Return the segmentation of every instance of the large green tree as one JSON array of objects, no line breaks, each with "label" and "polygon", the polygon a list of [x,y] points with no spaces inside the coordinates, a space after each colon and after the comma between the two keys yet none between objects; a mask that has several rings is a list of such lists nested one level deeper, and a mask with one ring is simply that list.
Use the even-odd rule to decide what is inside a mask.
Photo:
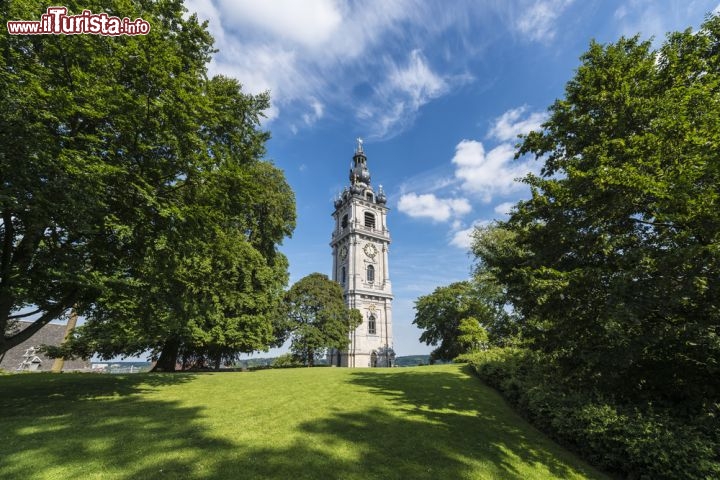
[{"label": "large green tree", "polygon": [[720,292],[720,57],[720,17],[709,17],[699,31],[672,33],[658,50],[634,37],[606,45],[592,43],[573,79],[567,84],[564,98],[556,101],[542,130],[527,135],[517,155],[532,154],[545,162],[540,175],[529,175],[524,181],[532,187],[532,199],[520,203],[508,221],[499,224],[506,248],[497,248],[489,235],[479,235],[474,249],[482,262],[494,270],[523,321],[523,335],[559,362],[567,378],[619,397],[645,397],[693,406],[715,401],[720,397],[720,314],[716,305]]},{"label": "large green tree", "polygon": [[[194,15],[189,17],[180,1],[92,1],[66,3],[71,14],[88,10],[149,21],[151,34],[137,37],[65,36],[0,36],[0,193],[2,254],[0,276],[0,353],[23,341],[49,321],[62,315],[72,305],[89,320],[71,345],[79,353],[130,354],[152,349],[168,369],[180,354],[208,356],[214,361],[233,352],[265,347],[273,337],[271,320],[287,276],[287,262],[275,247],[294,228],[294,198],[280,170],[261,160],[268,135],[258,129],[262,110],[268,107],[268,95],[243,95],[237,81],[220,77],[207,79],[206,68],[212,52],[212,38]],[[32,19],[44,12],[45,5],[32,0],[0,3],[0,11],[5,19]],[[35,321],[19,334],[7,330],[11,321],[24,316]]]},{"label": "large green tree", "polygon": [[290,349],[297,358],[309,366],[313,366],[316,359],[322,356],[331,348],[342,350],[348,347],[350,340],[349,333],[363,321],[360,312],[355,309],[348,309],[343,298],[342,289],[338,283],[328,279],[326,275],[313,273],[294,283],[287,293],[285,299],[288,322],[287,328],[291,339]]},{"label": "large green tree", "polygon": [[487,295],[489,291],[469,281],[463,281],[436,288],[431,294],[419,297],[415,304],[416,313],[413,323],[424,330],[419,340],[437,348],[431,353],[431,359],[451,360],[463,353],[474,348],[486,340],[482,335],[485,329],[493,325],[506,314],[494,299]]}]

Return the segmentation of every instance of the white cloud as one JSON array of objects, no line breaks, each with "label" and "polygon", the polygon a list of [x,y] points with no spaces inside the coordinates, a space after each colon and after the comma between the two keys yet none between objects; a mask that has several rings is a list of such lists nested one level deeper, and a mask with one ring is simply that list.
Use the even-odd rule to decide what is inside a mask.
[{"label": "white cloud", "polygon": [[546,113],[528,112],[528,106],[522,106],[508,110],[494,120],[488,132],[488,137],[502,142],[487,152],[482,142],[475,140],[462,140],[457,146],[452,162],[455,166],[455,177],[461,184],[461,188],[467,192],[479,195],[484,202],[490,202],[495,195],[506,195],[524,187],[517,179],[522,178],[536,166],[526,159],[514,159],[516,149],[514,145],[517,135],[540,129],[542,123],[546,118]]},{"label": "white cloud", "polygon": [[264,118],[261,121],[262,126],[264,127],[278,117],[279,113],[279,109],[277,105],[271,104],[270,107],[263,111]]},{"label": "white cloud", "polygon": [[481,220],[475,222],[468,228],[459,230],[454,232],[450,241],[450,245],[466,250],[470,249],[473,240],[472,235],[476,227],[486,225],[490,222]]},{"label": "white cloud", "polygon": [[224,31],[219,20],[221,14],[214,4],[212,0],[185,0],[185,6],[188,10],[188,14],[197,13],[200,20],[206,19],[208,20],[212,19],[208,25],[208,29],[212,35],[216,42],[222,40],[224,35]]},{"label": "white cloud", "polygon": [[306,125],[311,126],[321,118],[323,117],[324,113],[324,105],[317,100],[318,99],[313,98],[310,105],[312,112],[303,114],[302,117]]},{"label": "white cloud", "polygon": [[287,49],[279,46],[259,45],[246,45],[228,44],[223,49],[224,55],[216,57],[210,65],[210,74],[222,74],[238,78],[245,90],[251,93],[258,93],[270,90],[274,96],[281,85],[287,94],[296,95],[305,90],[308,85],[302,77],[297,77],[298,73],[296,69],[297,53],[292,49]]},{"label": "white cloud", "polygon": [[486,202],[490,202],[495,194],[507,194],[522,188],[522,184],[514,180],[523,177],[530,169],[530,165],[526,162],[521,161],[513,162],[514,154],[514,147],[509,144],[501,144],[486,153],[482,143],[474,140],[462,140],[456,147],[456,153],[452,160],[456,167],[455,175],[462,182],[461,186],[465,190],[479,195]]},{"label": "white cloud", "polygon": [[[467,74],[465,57],[478,52],[458,43],[456,57],[427,58],[422,54],[423,47],[434,50],[432,41],[452,29],[455,35],[467,30],[467,17],[472,14],[480,21],[489,21],[485,14],[499,8],[492,5],[479,9],[472,6],[472,2],[461,2],[453,9],[417,0],[354,2],[347,0],[279,0],[271,2],[258,2],[250,0],[187,0],[186,5],[190,12],[197,12],[201,19],[207,19],[218,50],[209,69],[211,74],[224,74],[239,79],[248,93],[257,93],[269,90],[274,111],[270,117],[283,120],[290,129],[309,128],[323,117],[339,118],[335,113],[353,115],[358,124],[356,128],[374,138],[387,138],[401,132],[412,123],[418,111],[429,102],[451,92],[454,86],[471,81],[472,77]],[[321,116],[316,110],[308,111],[308,98],[314,99],[324,108]]]},{"label": "white cloud", "polygon": [[401,196],[398,202],[398,210],[414,218],[429,218],[435,221],[443,222],[455,217],[459,217],[470,212],[472,208],[467,199],[461,198],[439,198],[432,194],[423,194],[409,193]]},{"label": "white cloud", "polygon": [[469,249],[472,244],[472,232],[474,231],[474,227],[470,227],[464,230],[460,230],[454,233],[450,242],[451,245],[462,249]]},{"label": "white cloud", "polygon": [[440,95],[449,88],[447,81],[439,76],[430,69],[420,50],[415,49],[411,52],[406,66],[399,68],[394,64],[388,79],[390,87],[406,94],[409,98],[414,106],[419,106],[431,99]]},{"label": "white cloud", "polygon": [[[541,166],[528,158],[515,159],[515,147],[507,141],[516,135],[538,127],[544,118],[544,114],[528,113],[526,105],[507,111],[495,120],[488,133],[488,137],[503,141],[488,151],[481,141],[464,139],[457,144],[451,162],[454,172],[452,179],[447,176],[447,166],[436,167],[405,180],[399,187],[398,209],[411,217],[426,218],[436,221],[451,221],[451,244],[463,248],[469,244],[468,235],[472,228],[463,229],[462,216],[470,212],[473,200],[489,203],[499,196],[501,201],[509,195],[527,187],[518,180],[535,171]],[[515,202],[505,201],[495,206],[495,213],[506,216],[512,208]],[[463,191],[468,198],[461,198]]]},{"label": "white cloud", "polygon": [[[457,0],[450,9],[444,3],[409,0],[355,2],[348,0],[276,0],[268,3],[251,0],[185,0],[188,10],[207,20],[218,52],[210,66],[210,74],[221,73],[239,79],[248,93],[270,91],[273,108],[269,121],[281,119],[288,128],[312,128],[322,118],[342,118],[350,113],[356,122],[351,128],[366,133],[370,138],[385,139],[398,134],[412,124],[419,111],[430,102],[453,92],[457,87],[476,80],[468,73],[471,63],[497,40],[502,22],[531,39],[552,38],[558,19],[571,0],[546,0],[509,5],[504,2],[477,2],[470,0]],[[314,99],[323,109],[321,115],[312,107],[308,111],[308,99]],[[453,41],[439,43],[451,32]]]},{"label": "white cloud", "polygon": [[508,215],[516,203],[512,202],[504,202],[502,203],[497,205],[494,209],[495,213],[499,214],[500,215]]},{"label": "white cloud", "polygon": [[420,108],[429,102],[447,93],[452,87],[469,81],[473,78],[468,75],[440,75],[432,69],[420,50],[411,51],[405,64],[399,65],[390,59],[386,59],[384,68],[388,73],[385,81],[380,83],[376,90],[376,95],[365,105],[358,110],[357,117],[368,121],[372,128],[369,133],[369,138],[386,138],[400,132],[408,124],[413,120],[415,115]]},{"label": "white cloud", "polygon": [[[255,94],[269,91],[271,95],[271,107],[265,111],[266,118],[263,124],[267,125],[279,117],[281,110],[280,106],[284,104],[282,97],[276,94],[280,89],[291,95],[299,95],[308,85],[301,75],[299,78],[295,68],[296,56],[293,51],[280,48],[272,48],[268,46],[244,46],[231,43],[221,47],[226,55],[214,58],[209,67],[210,75],[221,74],[235,78],[240,81],[245,92]],[[272,75],[267,73],[273,71]]]},{"label": "white cloud", "polygon": [[517,108],[508,110],[499,117],[495,119],[488,135],[500,141],[505,142],[509,141],[516,142],[519,134],[526,134],[533,130],[540,130],[542,124],[547,118],[547,114],[540,112],[534,112],[525,118],[521,118],[527,111],[527,106],[522,106]]},{"label": "white cloud", "polygon": [[219,0],[219,7],[223,14],[223,22],[235,28],[249,28],[291,41],[304,46],[315,47],[320,45],[329,40],[341,24],[342,16],[337,4],[331,0],[304,0],[300,2],[293,0],[276,0],[259,2],[255,0]]},{"label": "white cloud", "polygon": [[628,12],[626,5],[622,5],[614,11],[614,16],[616,20],[621,20],[627,16]]},{"label": "white cloud", "polygon": [[[666,33],[670,31],[683,30],[698,21],[699,12],[705,12],[711,8],[708,1],[667,0],[661,4],[653,0],[631,0],[615,10],[614,15],[616,22],[617,33],[628,37],[640,34],[643,39],[654,38],[653,43],[658,47],[665,39]],[[720,13],[720,3],[713,9],[713,13]]]},{"label": "white cloud", "polygon": [[555,36],[556,32],[556,21],[566,8],[571,4],[573,0],[537,0],[525,10],[516,21],[516,28],[531,40],[545,42],[552,40]]}]

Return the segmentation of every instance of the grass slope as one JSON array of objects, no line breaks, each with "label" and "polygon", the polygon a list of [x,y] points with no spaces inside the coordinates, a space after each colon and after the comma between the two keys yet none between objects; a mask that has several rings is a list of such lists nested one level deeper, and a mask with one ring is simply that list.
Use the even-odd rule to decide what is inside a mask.
[{"label": "grass slope", "polygon": [[356,370],[329,368],[278,370],[239,373],[99,375],[95,374],[41,374],[0,376],[0,479],[153,479],[157,478],[268,479],[399,479],[606,478],[543,436],[511,411],[499,396],[458,365],[397,369]]}]

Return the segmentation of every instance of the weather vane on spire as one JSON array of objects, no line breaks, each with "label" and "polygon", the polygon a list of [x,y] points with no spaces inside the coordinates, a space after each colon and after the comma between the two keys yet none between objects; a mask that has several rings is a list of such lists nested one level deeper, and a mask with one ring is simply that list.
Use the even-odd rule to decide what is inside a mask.
[{"label": "weather vane on spire", "polygon": [[357,152],[359,153],[363,153],[363,139],[360,137],[359,137],[355,140],[357,140]]}]

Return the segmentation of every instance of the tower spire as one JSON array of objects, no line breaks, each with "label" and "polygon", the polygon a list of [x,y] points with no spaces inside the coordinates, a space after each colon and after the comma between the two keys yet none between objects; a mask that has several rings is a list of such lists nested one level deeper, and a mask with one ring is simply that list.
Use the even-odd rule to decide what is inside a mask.
[{"label": "tower spire", "polygon": [[360,193],[362,189],[369,188],[371,177],[367,165],[367,158],[364,152],[362,138],[358,137],[356,149],[351,166],[349,177],[351,187],[357,186],[360,190],[355,193]]}]

